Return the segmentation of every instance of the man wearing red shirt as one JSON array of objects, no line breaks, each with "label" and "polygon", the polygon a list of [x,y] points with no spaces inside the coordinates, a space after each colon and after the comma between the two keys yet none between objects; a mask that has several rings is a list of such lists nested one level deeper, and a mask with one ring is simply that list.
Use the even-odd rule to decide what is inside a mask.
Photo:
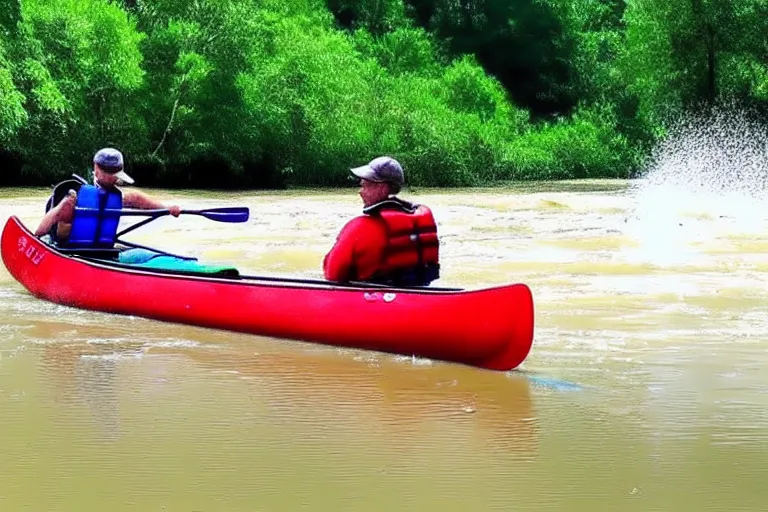
[{"label": "man wearing red shirt", "polygon": [[396,197],[404,183],[403,167],[394,158],[383,156],[373,160],[366,165],[351,169],[352,173],[360,179],[360,195],[364,203],[363,214],[349,221],[340,232],[333,247],[323,260],[324,275],[327,280],[341,282],[358,281],[399,286],[426,286],[439,277],[439,243],[436,224],[430,209],[424,205],[410,203]]}]

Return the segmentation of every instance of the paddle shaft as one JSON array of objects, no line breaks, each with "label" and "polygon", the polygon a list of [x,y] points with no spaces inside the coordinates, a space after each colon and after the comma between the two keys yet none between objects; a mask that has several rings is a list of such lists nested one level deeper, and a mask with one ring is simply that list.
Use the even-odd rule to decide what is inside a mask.
[{"label": "paddle shaft", "polygon": [[[225,208],[197,210],[181,210],[179,214],[188,214],[199,215],[214,221],[232,223],[236,223],[247,222],[249,215],[249,211],[247,207],[234,207],[230,208]],[[170,215],[170,210],[166,209],[139,210],[137,209],[111,209],[99,210],[94,208],[76,207],[76,211],[89,212],[103,212],[119,214],[121,216],[147,216],[150,217],[129,227],[120,232],[116,235],[118,238],[162,216]]]},{"label": "paddle shaft", "polygon": [[[248,216],[247,209],[242,210],[238,209],[223,209],[219,210],[205,210],[195,211],[183,210],[179,213],[190,213],[203,215],[211,220],[229,222],[244,222]],[[116,239],[164,215],[170,214],[170,210],[118,210],[122,216],[126,211],[128,215],[149,215],[149,218],[136,223],[116,234]],[[83,208],[83,210],[92,210]]]},{"label": "paddle shaft", "polygon": [[[121,216],[148,216],[148,218],[134,224],[116,234],[115,238],[117,242],[129,247],[150,250],[166,256],[170,256],[185,260],[197,260],[197,257],[183,256],[118,239],[122,236],[164,215],[170,215],[170,209],[164,209],[140,210],[138,209],[106,209],[104,212],[117,213]],[[246,207],[232,207],[225,208],[198,210],[181,210],[179,214],[187,214],[200,215],[215,221],[228,222],[246,222],[249,217],[249,209]],[[83,184],[88,184],[87,180],[78,175],[73,173],[72,176],[78,181]],[[82,207],[77,209],[82,211],[95,212],[99,212],[99,209]]]},{"label": "paddle shaft", "polygon": [[176,254],[163,251],[153,248],[130,242],[119,240],[118,243],[133,248],[143,249],[157,253],[161,255],[173,257],[184,260],[191,261],[195,261],[198,259],[196,257],[186,256]]},{"label": "paddle shaft", "polygon": [[150,217],[134,224],[121,231],[116,234],[116,241],[120,237],[158,218],[157,216],[153,216],[155,217]]},{"label": "paddle shaft", "polygon": [[[231,216],[239,218],[244,217],[247,221],[248,207],[235,207],[233,208],[217,208],[198,210],[180,210],[180,214],[191,214],[217,218]],[[108,209],[100,210],[96,208],[76,207],[76,210],[88,212],[100,212],[118,214],[121,216],[146,216],[157,217],[171,214],[169,209],[150,209],[146,210],[138,209]],[[234,222],[242,222],[240,219]]]}]

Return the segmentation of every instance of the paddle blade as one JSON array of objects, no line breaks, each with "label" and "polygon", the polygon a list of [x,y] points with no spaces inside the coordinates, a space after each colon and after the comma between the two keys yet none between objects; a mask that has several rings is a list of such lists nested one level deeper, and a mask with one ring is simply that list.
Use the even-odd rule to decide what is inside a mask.
[{"label": "paddle blade", "polygon": [[192,211],[186,210],[181,210],[180,214],[197,214],[205,217],[213,221],[231,223],[243,223],[248,221],[249,217],[249,208],[245,207],[228,207],[226,208],[216,208]]}]

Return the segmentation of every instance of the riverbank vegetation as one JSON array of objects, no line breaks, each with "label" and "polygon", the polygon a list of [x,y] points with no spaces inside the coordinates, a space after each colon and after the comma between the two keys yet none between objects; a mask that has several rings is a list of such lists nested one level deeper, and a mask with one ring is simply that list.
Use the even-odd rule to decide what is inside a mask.
[{"label": "riverbank vegetation", "polygon": [[85,173],[94,150],[109,144],[125,152],[129,172],[144,186],[224,188],[279,187],[290,185],[334,185],[348,183],[345,170],[381,154],[392,154],[404,164],[410,184],[429,186],[466,186],[513,180],[634,177],[656,141],[682,113],[710,108],[725,100],[759,114],[768,111],[768,4],[761,0],[686,0],[671,3],[660,0],[235,0],[0,0],[0,185],[50,184],[73,172]]}]

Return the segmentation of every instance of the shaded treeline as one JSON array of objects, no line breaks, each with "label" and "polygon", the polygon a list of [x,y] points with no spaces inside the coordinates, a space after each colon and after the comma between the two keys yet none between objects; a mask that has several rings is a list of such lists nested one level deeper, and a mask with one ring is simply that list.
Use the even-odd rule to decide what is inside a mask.
[{"label": "shaded treeline", "polygon": [[768,5],[762,0],[569,0],[124,0],[0,0],[0,184],[49,184],[72,172],[85,173],[94,150],[110,144],[125,152],[130,171],[142,185],[224,188],[276,187],[288,185],[333,185],[347,182],[344,170],[380,154],[392,154],[403,162],[411,184],[438,186],[473,185],[506,180],[633,176],[653,144],[672,121],[685,112],[710,108],[724,101],[764,113],[768,100]]}]

